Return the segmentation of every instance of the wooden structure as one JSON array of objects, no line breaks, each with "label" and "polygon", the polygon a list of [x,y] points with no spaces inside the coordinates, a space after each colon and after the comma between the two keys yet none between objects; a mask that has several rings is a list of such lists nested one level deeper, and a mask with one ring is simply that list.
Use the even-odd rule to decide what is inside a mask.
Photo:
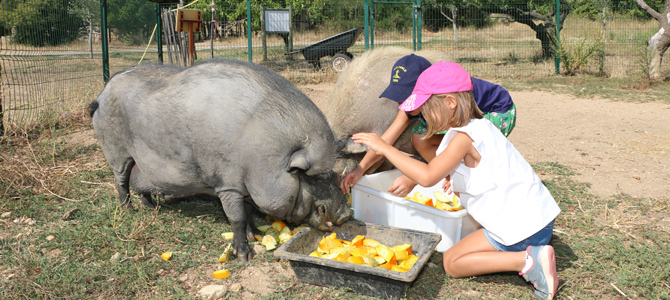
[{"label": "wooden structure", "polygon": [[177,11],[175,25],[175,31],[180,32],[189,32],[189,65],[193,64],[194,60],[194,54],[195,50],[194,45],[194,37],[193,32],[201,32],[202,16],[202,11],[193,9],[178,9]]}]

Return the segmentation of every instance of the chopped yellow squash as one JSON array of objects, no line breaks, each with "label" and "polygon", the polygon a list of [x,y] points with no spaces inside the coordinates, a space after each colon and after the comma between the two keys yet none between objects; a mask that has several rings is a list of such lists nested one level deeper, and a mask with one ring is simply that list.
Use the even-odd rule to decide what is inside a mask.
[{"label": "chopped yellow squash", "polygon": [[229,273],[228,269],[223,269],[225,270],[220,270],[213,272],[213,277],[217,279],[224,279],[229,277],[230,275],[230,271]]}]

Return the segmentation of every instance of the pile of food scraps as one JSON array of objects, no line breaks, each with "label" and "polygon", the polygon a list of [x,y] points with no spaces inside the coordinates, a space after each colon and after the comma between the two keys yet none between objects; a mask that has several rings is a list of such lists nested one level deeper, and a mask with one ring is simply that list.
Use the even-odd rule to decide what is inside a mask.
[{"label": "pile of food scraps", "polygon": [[346,240],[338,239],[336,232],[324,237],[319,241],[318,248],[309,255],[311,256],[329,259],[361,265],[386,269],[401,272],[407,272],[417,262],[418,258],[412,251],[412,245],[407,243],[390,247],[379,242],[373,239],[367,238],[363,235],[358,235],[350,241]]}]

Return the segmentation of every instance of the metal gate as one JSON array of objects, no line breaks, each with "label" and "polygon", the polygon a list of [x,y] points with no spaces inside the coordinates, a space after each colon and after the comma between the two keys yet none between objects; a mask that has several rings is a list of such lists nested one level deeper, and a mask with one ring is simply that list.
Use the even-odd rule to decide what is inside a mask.
[{"label": "metal gate", "polygon": [[421,50],[421,33],[422,29],[421,0],[403,1],[384,1],[364,0],[365,10],[365,43],[366,49],[374,49],[375,41],[375,17],[384,7],[382,6],[402,6],[411,5],[412,33],[412,46],[414,51]]}]

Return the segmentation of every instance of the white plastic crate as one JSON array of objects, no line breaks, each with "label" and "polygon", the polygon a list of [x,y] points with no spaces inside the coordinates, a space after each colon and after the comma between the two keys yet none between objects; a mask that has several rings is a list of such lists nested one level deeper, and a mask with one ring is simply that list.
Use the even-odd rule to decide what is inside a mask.
[{"label": "white plastic crate", "polygon": [[[403,174],[397,170],[382,172],[363,176],[352,189],[352,207],[354,211],[353,218],[365,222],[437,233],[441,234],[442,240],[435,249],[440,252],[444,252],[465,236],[482,227],[464,209],[456,212],[448,212],[414,202],[391,194],[387,192],[396,178]],[[442,181],[432,187],[425,187],[417,185],[408,196],[412,196],[417,191],[429,197],[434,199],[433,192],[441,189]]]}]

